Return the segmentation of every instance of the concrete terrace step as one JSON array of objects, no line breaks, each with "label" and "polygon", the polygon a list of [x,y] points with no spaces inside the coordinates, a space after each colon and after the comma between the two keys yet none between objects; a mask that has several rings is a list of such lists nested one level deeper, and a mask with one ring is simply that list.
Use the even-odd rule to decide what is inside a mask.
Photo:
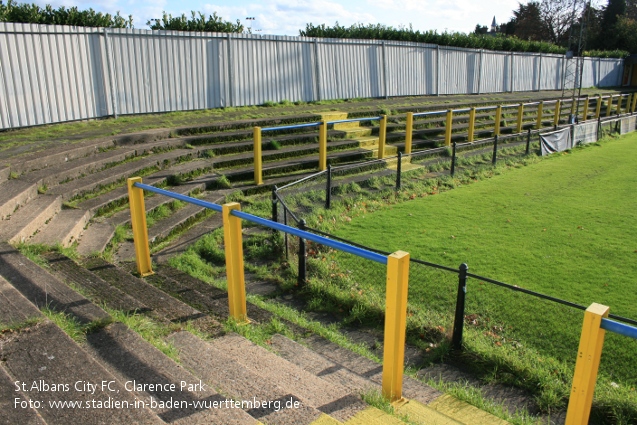
[{"label": "concrete terrace step", "polygon": [[[344,386],[353,392],[365,392],[371,390],[381,392],[381,384],[357,374],[344,366],[334,362],[311,350],[281,335],[276,334],[271,340],[272,347],[278,355],[326,381],[336,383]],[[416,401],[411,402],[396,409],[399,414],[408,416],[411,421],[421,424],[448,425],[460,423]],[[429,391],[436,391],[422,384]]]},{"label": "concrete terrace step", "polygon": [[44,255],[53,274],[62,281],[68,284],[79,288],[95,303],[100,304],[104,304],[108,307],[128,313],[148,311],[149,309],[146,305],[118,289],[64,255],[53,252]]},{"label": "concrete terrace step", "polygon": [[62,202],[60,196],[43,195],[39,195],[32,201],[20,208],[19,213],[13,215],[7,220],[0,221],[0,240],[4,241],[8,241],[12,243],[23,242],[30,238],[35,232],[44,227],[47,222],[56,214],[61,210]]},{"label": "concrete terrace step", "polygon": [[[194,218],[199,214],[206,210],[206,208],[192,204],[188,204],[178,210],[170,216],[164,219],[158,221],[148,229],[149,239],[151,243],[165,238],[176,228],[187,223],[190,220]],[[233,190],[223,190],[221,191],[208,192],[197,198],[203,201],[218,204],[224,200],[226,195]],[[159,198],[163,198],[172,199],[160,195]]]},{"label": "concrete terrace step", "polygon": [[[153,424],[164,423],[146,407],[135,408],[135,398],[112,374],[99,364],[52,322],[47,321],[32,327],[8,338],[3,337],[3,361],[2,366],[13,382],[18,381],[25,384],[29,392],[23,392],[26,398],[45,404],[38,412],[47,424],[130,424],[134,423]],[[59,384],[68,386],[69,390],[56,391],[31,389],[33,383]],[[130,408],[86,408],[94,403],[103,403],[112,402],[126,403]],[[82,408],[48,408],[50,402],[77,402],[82,402]],[[103,381],[110,382],[110,391],[99,384]],[[98,384],[96,388],[89,389],[84,383]],[[75,388],[77,381],[81,386]]]},{"label": "concrete terrace step", "polygon": [[[217,389],[229,398],[237,400],[269,402],[266,406],[245,405],[246,412],[256,419],[264,423],[275,425],[305,425],[310,424],[322,416],[321,412],[309,406],[306,401],[300,398],[239,364],[236,360],[224,350],[218,350],[206,342],[187,332],[178,332],[167,338],[178,350],[181,363],[195,375],[212,387]],[[286,403],[299,402],[298,408],[286,408]]]},{"label": "concrete terrace step", "polygon": [[2,412],[0,416],[0,423],[8,425],[16,424],[25,425],[46,425],[43,419],[38,413],[36,409],[28,406],[24,407],[16,408],[15,403],[15,399],[28,400],[23,391],[16,391],[14,382],[4,369],[0,366],[0,412]]},{"label": "concrete terrace step", "polygon": [[[311,350],[331,361],[348,369],[353,372],[378,384],[382,384],[382,365],[341,347],[319,336],[314,335],[307,338],[303,341]],[[441,395],[440,392],[408,376],[404,376],[403,383],[403,394],[406,398],[417,401],[426,405]]]},{"label": "concrete terrace step", "polygon": [[22,294],[3,278],[0,278],[0,304],[3,308],[0,308],[0,325],[5,326],[9,326],[22,323],[34,318],[38,318],[42,317],[42,313],[30,302]]},{"label": "concrete terrace step", "polygon": [[[212,167],[210,160],[200,159],[195,160],[171,166],[146,176],[143,179],[143,183],[154,186],[165,182],[171,177],[183,175],[193,171],[204,170]],[[92,215],[96,214],[100,208],[103,208],[111,204],[127,202],[128,193],[126,184],[124,182],[121,186],[103,194],[79,203],[78,208],[89,210]],[[202,179],[198,179],[199,183],[204,187],[206,182]],[[190,182],[184,183],[189,184]]]},{"label": "concrete terrace step", "polygon": [[352,393],[348,388],[342,385],[324,380],[314,375],[236,334],[230,334],[210,341],[209,345],[230,356],[237,362],[252,372],[257,374],[265,380],[269,380],[287,391],[296,395],[311,406],[341,421],[345,421],[367,407],[357,394]]},{"label": "concrete terrace step", "polygon": [[88,256],[97,253],[102,253],[114,235],[115,231],[115,227],[111,224],[107,222],[102,222],[100,223],[93,223],[86,229],[80,237],[77,247],[77,252],[82,256]]},{"label": "concrete terrace step", "polygon": [[14,213],[17,209],[32,200],[37,196],[37,185],[23,180],[13,179],[2,184],[2,190],[0,194],[0,220],[4,220]]},{"label": "concrete terrace step", "polygon": [[64,184],[58,185],[47,193],[63,196],[64,201],[70,199],[77,195],[89,192],[99,187],[113,183],[123,178],[134,175],[138,171],[142,169],[154,166],[163,167],[182,158],[194,155],[197,155],[197,151],[181,149],[148,156],[132,162],[126,163],[82,177]]},{"label": "concrete terrace step", "polygon": [[36,234],[31,240],[31,242],[37,244],[54,245],[58,243],[64,246],[68,246],[78,239],[90,219],[89,211],[70,209],[64,209],[57,214],[46,226],[43,230]]},{"label": "concrete terrace step", "polygon": [[55,277],[24,256],[18,251],[6,243],[0,243],[0,275],[15,287],[23,296],[40,309],[48,307],[56,311],[70,314],[81,323],[109,320],[109,315],[103,310],[61,282]]},{"label": "concrete terrace step", "polygon": [[215,214],[206,218],[180,235],[167,246],[160,251],[152,255],[152,260],[161,263],[167,262],[169,258],[183,253],[193,244],[202,237],[216,229],[222,227],[222,216],[219,214]]},{"label": "concrete terrace step", "polygon": [[182,322],[200,319],[208,319],[204,314],[165,293],[142,280],[134,276],[99,258],[90,258],[84,260],[82,264],[87,269],[107,282],[111,285],[119,289],[149,307],[156,316],[161,320],[176,322]]},{"label": "concrete terrace step", "polygon": [[[250,425],[256,424],[256,420],[242,410],[234,409],[195,407],[194,402],[212,404],[226,399],[208,385],[200,385],[200,380],[131,330],[121,323],[114,323],[99,331],[88,335],[85,348],[88,352],[121,382],[132,381],[140,384],[157,383],[160,388],[151,390],[137,387],[133,393],[135,397],[148,403],[152,399],[157,402],[157,406],[150,409],[166,423],[185,425],[190,424],[195,425],[207,423],[217,424]],[[179,405],[173,408],[161,407],[161,403],[168,403],[172,401],[179,401]],[[161,391],[168,387],[169,391]],[[173,385],[174,390],[169,388]]]},{"label": "concrete terrace step", "polygon": [[[190,195],[192,192],[205,189],[205,183],[198,181],[189,182],[182,185],[169,187],[165,188],[165,189],[175,193],[186,195]],[[165,196],[156,194],[152,196],[148,196],[149,192],[145,192],[145,209],[147,213],[162,205],[172,202],[175,199]],[[115,213],[106,220],[114,226],[125,224],[131,221],[130,209],[128,208]],[[126,192],[126,201],[129,195]],[[144,178],[142,181],[146,184]]]}]

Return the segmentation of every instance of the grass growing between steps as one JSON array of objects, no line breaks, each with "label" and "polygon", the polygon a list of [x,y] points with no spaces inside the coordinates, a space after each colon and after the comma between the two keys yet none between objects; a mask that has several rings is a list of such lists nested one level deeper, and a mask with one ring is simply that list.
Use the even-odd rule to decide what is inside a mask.
[{"label": "grass growing between steps", "polygon": [[45,309],[41,309],[42,313],[64,331],[70,338],[79,343],[85,342],[86,338],[86,334],[91,333],[108,325],[112,320],[104,320],[94,321],[86,324],[82,324],[69,314],[53,310],[48,307],[43,308]]},{"label": "grass growing between steps", "polygon": [[48,252],[58,252],[72,259],[80,258],[74,246],[65,247],[60,244],[51,246],[42,244],[36,244],[20,243],[15,246],[21,253],[39,266],[45,268],[49,268],[48,263],[41,255]]}]

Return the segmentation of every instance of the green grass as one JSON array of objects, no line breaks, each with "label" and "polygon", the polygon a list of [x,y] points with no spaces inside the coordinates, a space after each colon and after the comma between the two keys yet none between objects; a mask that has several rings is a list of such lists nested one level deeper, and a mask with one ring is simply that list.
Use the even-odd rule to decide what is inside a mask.
[{"label": "green grass", "polygon": [[[432,195],[392,205],[371,213],[362,202],[347,212],[350,219],[335,225],[338,235],[365,245],[388,251],[404,250],[410,252],[412,257],[453,267],[466,262],[472,272],[585,305],[595,302],[609,305],[612,313],[637,318],[637,297],[631,285],[636,271],[637,203],[631,194],[637,182],[635,171],[637,133],[627,137],[553,156],[532,166],[509,170],[479,183],[459,186],[443,193],[433,189]],[[469,279],[466,312],[476,324],[467,326],[465,342],[468,351],[490,365],[493,380],[516,383],[534,391],[541,405],[548,409],[561,406],[568,395],[583,316],[582,312]],[[629,415],[635,415],[637,372],[635,341],[607,333],[596,402],[617,418],[626,413],[619,406],[625,401],[634,405]],[[435,327],[437,322],[448,333],[455,301],[456,276],[421,266],[412,266],[409,299],[413,322]],[[343,274],[340,285],[329,290],[329,282],[322,286],[325,291],[356,291],[384,293],[384,275],[371,264],[357,269],[346,264],[331,272]],[[366,302],[374,308],[382,309],[382,299]]]}]

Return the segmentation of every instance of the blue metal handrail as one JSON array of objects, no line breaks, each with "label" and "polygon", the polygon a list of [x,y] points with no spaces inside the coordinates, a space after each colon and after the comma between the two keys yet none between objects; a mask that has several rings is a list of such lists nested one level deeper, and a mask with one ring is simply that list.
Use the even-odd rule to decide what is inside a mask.
[{"label": "blue metal handrail", "polygon": [[261,128],[261,132],[282,130],[291,129],[303,128],[320,126],[323,123],[319,122],[313,122],[315,123],[310,123],[294,125],[275,127],[273,127]]},{"label": "blue metal handrail", "polygon": [[603,317],[600,327],[603,329],[625,336],[635,339],[637,339],[637,327],[630,326],[625,324],[604,318]]},{"label": "blue metal handrail", "polygon": [[[260,225],[291,234],[295,236],[364,258],[373,261],[387,265],[387,257],[377,253],[353,246],[282,224],[237,210],[232,210],[230,214],[234,216]],[[193,204],[219,212],[222,212],[222,206],[217,204],[212,203],[151,186],[141,183],[134,183],[135,187]]]},{"label": "blue metal handrail", "polygon": [[346,123],[351,122],[358,122],[369,121],[380,120],[383,118],[379,116],[380,117],[373,117],[359,118],[340,120],[326,122],[328,124]]}]

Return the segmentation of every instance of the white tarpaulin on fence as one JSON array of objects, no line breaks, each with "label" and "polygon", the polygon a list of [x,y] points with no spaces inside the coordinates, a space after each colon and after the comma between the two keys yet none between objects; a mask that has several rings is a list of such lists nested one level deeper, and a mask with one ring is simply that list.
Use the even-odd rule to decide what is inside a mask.
[{"label": "white tarpaulin on fence", "polygon": [[573,145],[589,143],[597,141],[598,124],[595,120],[594,122],[579,124],[574,126],[573,137]]},{"label": "white tarpaulin on fence", "polygon": [[630,132],[635,131],[637,122],[637,118],[633,116],[629,117],[623,118],[620,121],[620,134],[626,134]]},{"label": "white tarpaulin on fence", "polygon": [[563,129],[539,135],[542,155],[545,156],[553,153],[567,150],[572,148],[573,146],[571,135],[570,127],[568,127]]}]

